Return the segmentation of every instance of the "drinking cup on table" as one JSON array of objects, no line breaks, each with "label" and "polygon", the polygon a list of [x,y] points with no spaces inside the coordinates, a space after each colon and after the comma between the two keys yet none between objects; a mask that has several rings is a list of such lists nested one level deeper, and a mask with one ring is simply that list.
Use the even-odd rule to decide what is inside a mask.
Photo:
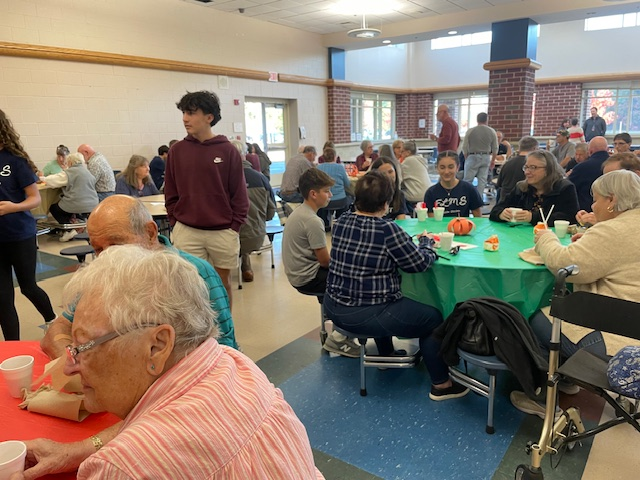
[{"label": "drinking cup on table", "polygon": [[566,236],[568,229],[569,225],[569,221],[563,220],[556,220],[554,223],[554,229],[556,234],[558,238],[563,238]]},{"label": "drinking cup on table", "polygon": [[517,214],[521,212],[522,212],[522,208],[510,207],[511,217],[510,222],[518,222],[517,218]]},{"label": "drinking cup on table", "polygon": [[26,452],[27,454],[27,447],[22,441],[6,441],[1,443],[0,444],[0,480],[8,480],[13,474],[24,471]]},{"label": "drinking cup on table", "polygon": [[420,208],[416,209],[416,210],[418,221],[422,222],[426,221],[427,215],[427,209]]},{"label": "drinking cup on table", "polygon": [[434,207],[433,211],[434,215],[434,219],[437,221],[441,221],[443,220],[444,212],[445,211],[444,207]]},{"label": "drinking cup on table", "polygon": [[440,249],[447,251],[449,251],[452,247],[453,240],[454,236],[454,233],[450,232],[443,232],[439,234],[440,238]]},{"label": "drinking cup on table", "polygon": [[7,384],[10,395],[15,398],[22,398],[21,391],[22,388],[29,390],[32,382],[33,372],[34,357],[27,355],[22,355],[9,358],[0,364],[0,368]]}]

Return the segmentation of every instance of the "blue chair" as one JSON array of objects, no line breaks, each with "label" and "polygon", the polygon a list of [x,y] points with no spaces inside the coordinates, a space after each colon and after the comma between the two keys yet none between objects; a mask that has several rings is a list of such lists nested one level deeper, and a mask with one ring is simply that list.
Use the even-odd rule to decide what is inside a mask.
[{"label": "blue chair", "polygon": [[[456,367],[449,367],[451,377],[461,384],[478,394],[484,397],[488,398],[488,413],[487,418],[486,433],[491,434],[495,433],[494,422],[494,410],[496,383],[496,378],[498,371],[505,370],[509,370],[506,364],[499,360],[495,355],[491,356],[483,356],[470,353],[458,348],[457,352],[464,364],[464,372]],[[485,369],[489,376],[489,383],[485,384],[469,375],[468,370],[468,363]]]}]

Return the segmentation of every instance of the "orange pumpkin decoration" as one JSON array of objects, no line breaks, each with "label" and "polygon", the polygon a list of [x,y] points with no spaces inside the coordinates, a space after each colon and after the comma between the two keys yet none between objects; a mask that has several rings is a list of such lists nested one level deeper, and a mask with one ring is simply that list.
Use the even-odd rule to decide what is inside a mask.
[{"label": "orange pumpkin decoration", "polygon": [[470,220],[466,218],[459,217],[453,219],[448,223],[447,230],[457,235],[468,235],[475,230],[475,224]]}]

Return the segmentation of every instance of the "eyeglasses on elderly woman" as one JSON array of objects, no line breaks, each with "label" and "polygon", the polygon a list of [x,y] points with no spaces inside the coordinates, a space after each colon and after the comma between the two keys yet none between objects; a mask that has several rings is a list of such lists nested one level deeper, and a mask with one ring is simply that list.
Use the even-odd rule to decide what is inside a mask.
[{"label": "eyeglasses on elderly woman", "polygon": [[75,346],[72,344],[66,346],[67,360],[71,362],[74,366],[78,363],[77,356],[80,354],[97,346],[105,343],[120,336],[123,336],[138,329],[158,326],[158,324],[143,324],[135,329],[121,334],[114,331],[82,344]]}]

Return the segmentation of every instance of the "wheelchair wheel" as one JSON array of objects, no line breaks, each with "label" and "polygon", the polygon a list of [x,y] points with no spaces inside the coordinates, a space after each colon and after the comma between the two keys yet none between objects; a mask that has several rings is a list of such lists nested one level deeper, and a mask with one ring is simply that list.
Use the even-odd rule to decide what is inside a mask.
[{"label": "wheelchair wheel", "polygon": [[521,464],[517,468],[514,477],[515,480],[543,480],[544,476],[541,469],[534,470],[530,465]]}]

